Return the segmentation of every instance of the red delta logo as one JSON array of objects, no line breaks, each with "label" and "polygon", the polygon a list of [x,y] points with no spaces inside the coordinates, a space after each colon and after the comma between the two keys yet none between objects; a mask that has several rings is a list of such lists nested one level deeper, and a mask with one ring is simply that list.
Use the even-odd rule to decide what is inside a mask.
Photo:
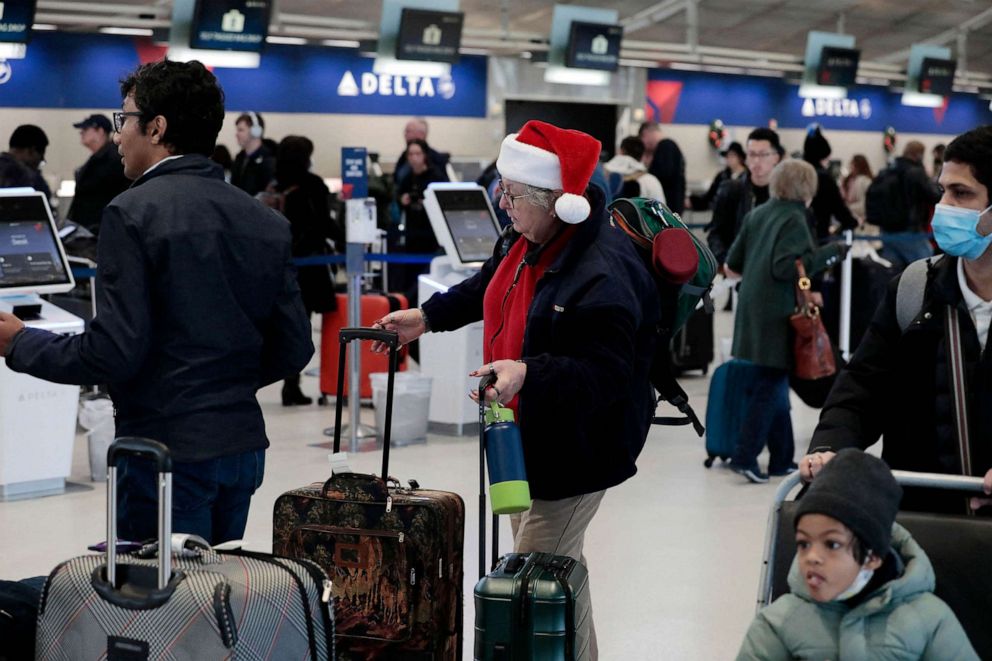
[{"label": "red delta logo", "polygon": [[654,122],[669,123],[673,121],[680,99],[683,83],[678,81],[648,81],[646,91],[645,120]]},{"label": "red delta logo", "polygon": [[938,126],[942,124],[949,106],[950,97],[945,96],[941,106],[933,108],[934,117]]}]

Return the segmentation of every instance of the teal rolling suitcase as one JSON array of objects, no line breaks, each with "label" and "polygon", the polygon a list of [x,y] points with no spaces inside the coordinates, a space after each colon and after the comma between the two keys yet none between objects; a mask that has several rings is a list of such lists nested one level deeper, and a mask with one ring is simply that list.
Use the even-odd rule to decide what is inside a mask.
[{"label": "teal rolling suitcase", "polygon": [[572,558],[541,553],[511,554],[501,557],[494,570],[480,580],[475,587],[475,635],[474,658],[478,661],[510,661],[538,659],[542,661],[582,661],[589,658],[589,640],[575,632],[587,630],[581,625],[589,615],[587,601],[577,599],[588,587],[588,575],[585,567]]}]

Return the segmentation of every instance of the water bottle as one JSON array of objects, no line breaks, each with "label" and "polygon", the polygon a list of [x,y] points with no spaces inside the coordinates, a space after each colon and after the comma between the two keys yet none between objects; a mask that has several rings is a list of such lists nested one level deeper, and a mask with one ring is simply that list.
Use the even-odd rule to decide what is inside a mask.
[{"label": "water bottle", "polygon": [[494,514],[511,514],[528,510],[531,505],[529,486],[527,479],[520,433],[515,421],[512,409],[499,405],[495,400],[485,412],[485,438],[492,510]]}]

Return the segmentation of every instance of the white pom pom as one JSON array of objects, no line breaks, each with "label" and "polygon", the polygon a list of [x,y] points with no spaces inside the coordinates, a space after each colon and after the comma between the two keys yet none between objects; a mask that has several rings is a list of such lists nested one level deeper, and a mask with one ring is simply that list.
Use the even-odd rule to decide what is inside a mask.
[{"label": "white pom pom", "polygon": [[563,221],[570,224],[576,224],[585,220],[591,212],[591,208],[586,198],[580,195],[565,193],[558,198],[555,204],[555,211],[558,217]]}]

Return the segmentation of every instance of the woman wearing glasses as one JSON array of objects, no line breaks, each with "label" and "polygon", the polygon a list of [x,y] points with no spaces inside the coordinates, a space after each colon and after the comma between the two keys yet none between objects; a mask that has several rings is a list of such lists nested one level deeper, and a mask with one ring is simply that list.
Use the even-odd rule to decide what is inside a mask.
[{"label": "woman wearing glasses", "polygon": [[[585,561],[582,552],[585,531],[607,490],[632,476],[656,406],[648,377],[659,313],[657,290],[645,266],[624,234],[609,225],[603,191],[587,185],[600,155],[600,143],[589,135],[534,120],[504,139],[496,166],[501,176],[499,205],[512,219],[480,273],[423,303],[423,308],[390,313],[376,325],[399,332],[402,343],[411,341],[425,332],[453,330],[482,318],[484,322],[484,364],[470,374],[476,378],[492,374],[497,378],[485,396],[514,409],[521,431],[533,505],[529,511],[511,517],[515,552],[548,552]],[[591,659],[597,656],[591,616],[576,640],[589,645]]]}]

